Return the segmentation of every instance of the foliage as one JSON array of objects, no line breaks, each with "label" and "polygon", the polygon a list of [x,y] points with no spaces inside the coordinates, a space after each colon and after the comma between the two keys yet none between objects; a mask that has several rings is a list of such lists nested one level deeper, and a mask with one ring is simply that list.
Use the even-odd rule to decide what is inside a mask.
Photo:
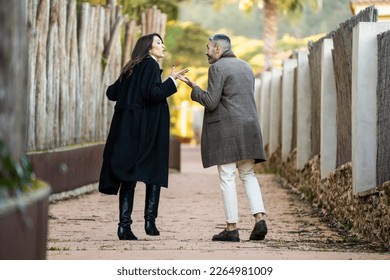
[{"label": "foliage", "polygon": [[[239,0],[222,1],[224,5],[216,9],[213,8],[214,0],[206,1],[193,0],[184,2],[179,5],[179,19],[183,21],[191,21],[199,24],[204,28],[213,30],[217,30],[223,27],[229,30],[229,33],[233,35],[243,35],[249,37],[261,39],[263,36],[263,10],[255,6],[247,13],[244,13],[238,9]],[[288,34],[295,37],[302,38],[320,33],[328,33],[338,27],[338,24],[351,17],[350,4],[350,0],[327,0],[322,2],[322,10],[310,8],[310,4],[303,6],[303,10],[299,17],[286,16],[284,12],[280,12],[278,35],[279,39]]]},{"label": "foliage", "polygon": [[141,13],[154,6],[157,6],[162,12],[167,14],[169,19],[176,19],[178,15],[178,8],[177,4],[181,1],[169,0],[140,0],[136,1],[130,0],[122,0],[119,2],[123,5],[123,9],[125,13],[129,14],[130,17],[139,21]]},{"label": "foliage", "polygon": [[188,58],[191,58],[191,67],[206,67],[208,64],[205,54],[205,48],[207,38],[210,36],[210,32],[201,27],[197,24],[188,23],[176,23],[171,20],[168,25],[165,43],[166,49],[169,55],[164,58],[164,63],[170,65],[183,66],[188,65]]},{"label": "foliage", "polygon": [[[306,6],[309,7],[314,11],[318,11],[322,6],[322,0],[274,0],[278,7],[281,13],[285,15],[298,15],[298,16],[302,14]],[[257,7],[262,8],[264,0],[239,0],[239,5],[240,9],[244,11],[250,11],[253,7]]]},{"label": "foliage", "polygon": [[[118,5],[122,5],[124,14],[128,14],[131,19],[136,19],[139,23],[140,19],[141,13],[154,6],[157,6],[162,12],[167,14],[169,19],[177,19],[178,15],[178,4],[184,0],[136,0],[138,1],[130,0],[118,0]],[[107,1],[105,0],[78,0],[78,2],[87,2],[91,4],[98,5],[105,5]]]},{"label": "foliage", "polygon": [[240,35],[259,38],[262,31],[262,25],[261,14],[254,9],[247,13],[242,13],[238,8],[237,4],[239,0],[223,1],[223,5],[216,7],[213,5],[214,1],[204,1],[190,0],[192,1],[187,1],[180,4],[179,20],[184,22],[189,21],[200,24],[203,28],[215,31],[216,30],[225,29],[229,30],[229,34]]},{"label": "foliage", "polygon": [[11,194],[16,193],[22,191],[26,191],[26,189],[31,188],[34,179],[34,175],[32,165],[26,155],[22,156],[19,162],[15,162],[13,161],[9,152],[3,141],[0,140],[0,190],[6,190]]}]

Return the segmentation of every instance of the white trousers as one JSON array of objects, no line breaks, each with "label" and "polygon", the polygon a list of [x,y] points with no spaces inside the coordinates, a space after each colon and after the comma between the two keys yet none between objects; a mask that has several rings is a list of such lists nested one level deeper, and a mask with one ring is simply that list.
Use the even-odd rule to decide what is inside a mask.
[{"label": "white trousers", "polygon": [[243,160],[236,162],[222,165],[218,165],[218,169],[220,180],[220,185],[224,206],[226,222],[229,223],[238,223],[238,209],[236,185],[236,169],[238,169],[240,180],[243,182],[247,198],[249,202],[252,214],[261,213],[265,213],[265,211],[260,186],[254,172],[255,160]]}]

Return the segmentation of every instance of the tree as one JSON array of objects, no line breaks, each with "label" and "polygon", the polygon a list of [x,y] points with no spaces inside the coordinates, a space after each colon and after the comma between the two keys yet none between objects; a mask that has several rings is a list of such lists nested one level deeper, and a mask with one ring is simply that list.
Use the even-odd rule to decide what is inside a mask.
[{"label": "tree", "polygon": [[263,33],[265,65],[263,70],[270,70],[272,67],[277,45],[277,39],[279,19],[279,12],[292,18],[295,18],[301,14],[306,4],[314,10],[320,9],[322,6],[322,0],[240,0],[239,7],[241,10],[248,11],[254,7],[256,3],[258,8],[264,10],[264,22]]},{"label": "tree", "polygon": [[136,0],[138,1],[130,0],[78,0],[78,2],[86,2],[97,5],[111,4],[112,5],[121,5],[123,8],[123,12],[128,15],[132,19],[140,20],[141,13],[154,6],[157,6],[162,12],[167,14],[169,19],[176,19],[178,15],[178,4],[184,0]]}]

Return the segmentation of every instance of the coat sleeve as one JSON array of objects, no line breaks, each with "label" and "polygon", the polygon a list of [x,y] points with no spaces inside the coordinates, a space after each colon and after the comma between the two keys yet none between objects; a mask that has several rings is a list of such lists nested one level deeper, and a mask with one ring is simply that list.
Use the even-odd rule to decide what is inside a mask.
[{"label": "coat sleeve", "polygon": [[117,101],[118,97],[119,89],[119,82],[120,84],[119,78],[115,83],[109,86],[106,91],[106,95],[109,100],[113,101]]},{"label": "coat sleeve", "polygon": [[160,102],[164,100],[168,97],[176,92],[177,90],[176,86],[172,79],[168,78],[165,82],[161,82],[161,71],[158,64],[154,59],[150,58],[143,66],[141,76],[140,87],[141,95],[145,102],[151,103]]},{"label": "coat sleeve", "polygon": [[208,75],[208,87],[207,91],[203,90],[199,87],[195,87],[191,93],[191,99],[199,103],[204,106],[207,110],[211,111],[215,110],[219,103],[222,95],[223,87],[223,77],[222,72],[214,65],[209,68]]}]

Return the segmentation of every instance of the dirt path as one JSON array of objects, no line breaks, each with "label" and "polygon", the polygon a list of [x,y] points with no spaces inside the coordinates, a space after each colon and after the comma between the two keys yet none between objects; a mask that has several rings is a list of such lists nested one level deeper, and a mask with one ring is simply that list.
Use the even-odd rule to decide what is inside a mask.
[{"label": "dirt path", "polygon": [[161,235],[157,237],[147,236],[143,229],[144,186],[141,182],[137,185],[132,228],[139,241],[118,241],[116,234],[118,219],[118,197],[105,195],[95,192],[72,199],[60,201],[50,204],[49,211],[50,217],[47,259],[52,260],[102,259],[106,260],[131,259],[146,260],[153,259],[164,260],[181,259],[185,260],[220,259],[265,259],[272,260],[293,259],[297,260],[306,259],[335,259],[390,260],[390,254],[381,252],[376,248],[359,240],[347,238],[328,226],[326,221],[322,220],[308,204],[287,188],[281,186],[274,175],[258,175],[267,211],[267,221],[269,232],[264,241],[258,242],[248,241],[253,225],[253,219],[249,214],[249,206],[241,183],[238,179],[240,228],[241,243],[212,242],[211,237],[225,227],[222,202],[219,187],[219,181],[216,168],[203,169],[201,165],[199,147],[182,145],[182,169],[180,173],[170,173],[169,188],[162,190],[160,206],[157,222]]}]

